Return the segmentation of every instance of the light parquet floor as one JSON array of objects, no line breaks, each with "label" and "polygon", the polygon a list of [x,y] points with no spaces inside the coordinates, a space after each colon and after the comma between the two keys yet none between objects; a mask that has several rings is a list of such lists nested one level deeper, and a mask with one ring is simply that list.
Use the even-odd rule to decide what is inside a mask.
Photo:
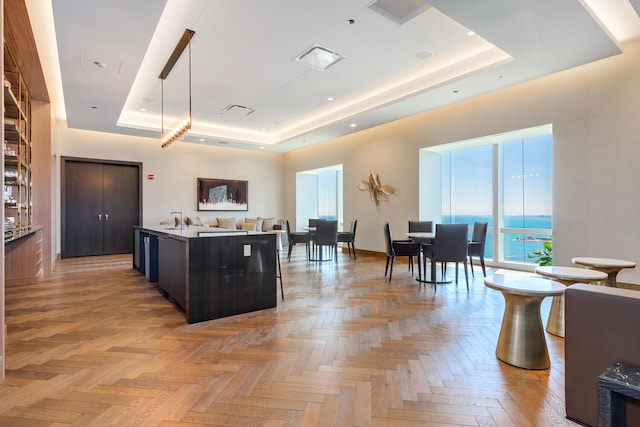
[{"label": "light parquet floor", "polygon": [[278,300],[277,308],[190,325],[185,322],[184,314],[167,300],[131,266],[131,255],[68,259],[59,261],[52,277],[37,284],[6,288],[6,321],[8,328],[6,355],[6,378],[0,382],[0,426],[403,426],[530,426],[575,425],[564,418],[564,349],[562,339],[547,334],[552,367],[548,370],[532,371],[515,368],[497,360],[494,354],[504,305],[502,294],[484,287],[480,270],[467,293],[462,272],[459,284],[420,287],[399,259],[390,285],[384,278],[384,258],[362,253],[356,261],[341,253],[337,262],[307,263],[302,248],[296,248],[290,262],[282,261],[286,301]]}]

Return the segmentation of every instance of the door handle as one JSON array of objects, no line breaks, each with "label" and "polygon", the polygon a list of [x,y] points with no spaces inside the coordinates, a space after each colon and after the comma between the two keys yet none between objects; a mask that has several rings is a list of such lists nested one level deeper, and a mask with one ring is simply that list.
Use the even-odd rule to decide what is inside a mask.
[{"label": "door handle", "polygon": [[99,220],[100,222],[102,219],[102,214],[98,214]]},{"label": "door handle", "polygon": [[108,221],[109,219],[109,214],[105,214],[105,220]]}]

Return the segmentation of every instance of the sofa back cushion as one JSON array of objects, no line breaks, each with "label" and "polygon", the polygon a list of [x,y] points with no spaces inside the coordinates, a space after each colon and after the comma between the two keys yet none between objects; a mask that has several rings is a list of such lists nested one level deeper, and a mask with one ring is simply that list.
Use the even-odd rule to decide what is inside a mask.
[{"label": "sofa back cushion", "polygon": [[236,217],[217,217],[217,223],[219,228],[232,229],[237,229]]},{"label": "sofa back cushion", "polygon": [[256,231],[256,223],[246,222],[242,224],[241,225],[241,230],[246,231]]},{"label": "sofa back cushion", "polygon": [[274,217],[268,218],[264,218],[258,217],[258,219],[262,220],[262,226],[261,230],[263,231],[267,231],[275,229],[274,228],[275,219]]},{"label": "sofa back cushion", "polygon": [[260,218],[255,219],[249,218],[245,218],[245,223],[254,224],[255,224],[254,231],[262,231],[263,224],[263,220]]}]

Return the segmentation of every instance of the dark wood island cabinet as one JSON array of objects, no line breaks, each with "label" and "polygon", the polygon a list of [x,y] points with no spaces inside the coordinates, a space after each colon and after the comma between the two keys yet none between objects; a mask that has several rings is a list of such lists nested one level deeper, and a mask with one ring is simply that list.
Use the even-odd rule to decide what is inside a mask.
[{"label": "dark wood island cabinet", "polygon": [[134,226],[133,267],[137,269],[152,282],[157,282],[159,289],[186,311],[187,323],[194,323],[258,310],[275,307],[277,297],[276,274],[276,234],[240,231],[190,226],[183,230],[151,226]]}]

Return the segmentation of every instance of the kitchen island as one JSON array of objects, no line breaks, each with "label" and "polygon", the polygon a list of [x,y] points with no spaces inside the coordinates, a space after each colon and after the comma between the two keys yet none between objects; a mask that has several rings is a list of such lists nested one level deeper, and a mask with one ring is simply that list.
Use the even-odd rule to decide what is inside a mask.
[{"label": "kitchen island", "polygon": [[133,265],[152,282],[157,282],[160,291],[185,310],[187,323],[194,323],[258,310],[275,307],[277,294],[276,277],[276,234],[193,226],[183,229],[161,226],[133,226],[134,238]]}]

